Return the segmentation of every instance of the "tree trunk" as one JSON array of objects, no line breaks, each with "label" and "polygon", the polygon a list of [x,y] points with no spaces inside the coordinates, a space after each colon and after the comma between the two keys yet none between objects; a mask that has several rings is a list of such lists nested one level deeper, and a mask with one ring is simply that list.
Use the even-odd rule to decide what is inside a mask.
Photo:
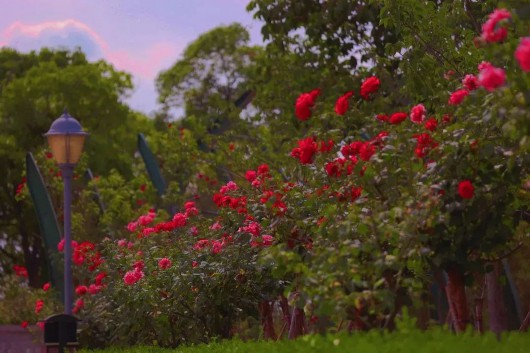
[{"label": "tree trunk", "polygon": [[273,305],[275,303],[265,300],[260,303],[261,322],[263,330],[263,336],[265,340],[269,339],[276,340],[277,338],[276,333],[274,328],[273,317]]},{"label": "tree trunk", "polygon": [[288,338],[293,339],[298,337],[304,334],[306,330],[305,327],[305,317],[304,310],[300,308],[294,308],[291,320],[291,324],[290,325]]},{"label": "tree trunk", "polygon": [[286,297],[282,295],[280,298],[280,305],[283,315],[283,317],[285,324],[289,326],[291,322],[291,313],[290,313],[288,301]]},{"label": "tree trunk", "polygon": [[456,266],[451,266],[447,269],[448,279],[446,286],[446,291],[450,310],[454,326],[456,332],[464,332],[469,321],[469,312],[465,288],[465,279],[462,270]]},{"label": "tree trunk", "polygon": [[366,331],[368,328],[362,318],[362,309],[355,308],[354,311],[354,319],[349,321],[348,328],[348,332],[357,331]]},{"label": "tree trunk", "polygon": [[439,324],[447,323],[447,318],[450,311],[448,305],[447,295],[445,289],[446,285],[446,281],[441,270],[434,273],[434,281],[432,289],[434,295],[434,299],[436,306],[436,312]]},{"label": "tree trunk", "polygon": [[476,330],[480,333],[483,333],[483,317],[482,313],[483,309],[483,298],[475,298],[475,326]]},{"label": "tree trunk", "polygon": [[506,308],[504,303],[503,288],[500,282],[500,278],[502,271],[501,262],[495,262],[493,271],[486,274],[486,279],[487,299],[489,323],[490,330],[496,333],[497,335],[508,329],[507,324],[507,315]]}]

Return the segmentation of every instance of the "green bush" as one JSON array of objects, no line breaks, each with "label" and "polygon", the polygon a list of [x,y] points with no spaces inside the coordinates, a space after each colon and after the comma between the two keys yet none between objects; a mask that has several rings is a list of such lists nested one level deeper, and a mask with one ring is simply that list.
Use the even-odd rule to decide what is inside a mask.
[{"label": "green bush", "polygon": [[[0,278],[0,324],[21,324],[26,321],[30,326],[34,325],[40,320],[56,312],[60,311],[59,307],[58,294],[52,289],[46,291],[42,289],[33,289],[28,287],[28,283],[23,277],[12,275],[7,275]],[[36,302],[41,300],[43,303],[42,308],[35,312]]]}]

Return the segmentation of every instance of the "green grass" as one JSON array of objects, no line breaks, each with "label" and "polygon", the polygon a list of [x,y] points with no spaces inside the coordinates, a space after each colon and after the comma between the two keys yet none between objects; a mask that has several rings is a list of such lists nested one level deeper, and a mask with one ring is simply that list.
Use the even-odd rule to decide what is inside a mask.
[{"label": "green grass", "polygon": [[195,353],[203,352],[212,353],[366,353],[413,353],[417,352],[430,353],[530,353],[530,334],[513,333],[505,335],[499,340],[493,335],[488,333],[481,336],[469,333],[461,335],[457,335],[441,330],[422,332],[405,330],[399,333],[380,334],[375,332],[369,333],[346,335],[312,336],[306,336],[294,341],[284,340],[276,342],[265,341],[255,342],[244,342],[237,340],[233,340],[205,345],[189,346],[173,349],[148,347],[111,348],[97,351],[81,350],[82,353],[94,352],[105,353]]}]

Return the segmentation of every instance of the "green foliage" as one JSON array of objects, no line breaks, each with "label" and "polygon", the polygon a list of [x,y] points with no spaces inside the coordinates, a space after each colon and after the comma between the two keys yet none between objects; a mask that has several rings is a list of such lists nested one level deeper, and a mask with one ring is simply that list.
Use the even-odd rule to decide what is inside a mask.
[{"label": "green foliage", "polygon": [[[91,161],[91,168],[98,173],[110,170],[111,166],[125,173],[130,173],[131,156],[134,150],[134,132],[142,118],[134,114],[120,101],[132,88],[131,77],[127,74],[115,71],[110,64],[102,62],[79,65],[72,65],[62,68],[51,62],[43,62],[29,69],[25,75],[11,81],[3,88],[0,103],[2,115],[2,135],[12,136],[17,142],[18,148],[23,151],[32,150],[44,143],[43,138],[35,138],[46,132],[53,121],[66,106],[91,135],[86,151]],[[128,145],[132,147],[123,148]]]},{"label": "green foliage", "polygon": [[80,190],[73,212],[73,231],[77,239],[90,240],[96,242],[101,241],[103,237],[109,237],[115,239],[122,237],[126,234],[125,224],[150,208],[156,199],[154,187],[150,183],[145,172],[138,172],[133,178],[127,179],[113,169],[108,176],[98,176]]},{"label": "green foliage", "polygon": [[[215,176],[215,165],[211,159],[216,157],[200,148],[197,136],[206,136],[202,131],[192,130],[171,124],[165,131],[161,131],[148,137],[149,145],[157,156],[166,181],[168,181],[168,188],[163,198],[161,205],[167,208],[173,206],[181,208],[185,201],[198,197],[199,191],[197,174],[201,174]],[[204,138],[201,143],[208,140]],[[205,211],[209,207],[204,207]],[[185,119],[189,121],[190,117]]]},{"label": "green foliage", "polygon": [[[299,53],[306,54],[310,52],[317,54],[311,59],[311,63],[328,68],[335,66],[345,67],[351,70],[356,69],[359,64],[365,64],[371,60],[366,50],[373,47],[375,51],[382,52],[386,44],[396,41],[396,32],[389,30],[384,23],[378,20],[381,4],[375,1],[352,1],[344,0],[325,2],[314,0],[300,2],[293,0],[286,1],[254,0],[247,5],[247,10],[254,13],[254,17],[263,21],[262,33],[264,40],[269,40],[276,46],[283,50],[293,49]],[[295,37],[301,33],[300,40]]]},{"label": "green foliage", "polygon": [[247,68],[258,51],[258,48],[248,46],[249,34],[240,24],[235,23],[230,25],[218,27],[200,36],[184,50],[182,59],[178,60],[171,68],[161,73],[157,79],[157,87],[160,95],[159,100],[164,104],[165,110],[177,107],[184,107],[186,116],[194,116],[198,118],[203,126],[209,130],[219,128],[219,124],[227,120],[226,114],[233,106],[233,101],[246,90],[245,84],[247,80]]},{"label": "green foliage", "polygon": [[[26,281],[14,275],[0,277],[0,324],[21,324],[26,320],[30,326],[34,326],[39,320],[52,314],[60,311],[60,304],[58,301],[58,294],[52,289],[45,291],[42,289],[35,289],[29,288]],[[41,312],[35,313],[36,300],[44,300],[44,305]]]},{"label": "green foliage", "polygon": [[[15,198],[17,187],[22,181],[25,152],[41,153],[46,143],[43,135],[66,106],[72,115],[79,119],[84,128],[91,134],[86,144],[86,163],[95,173],[104,175],[115,169],[126,178],[131,178],[136,133],[141,131],[148,133],[153,127],[152,122],[141,114],[130,110],[122,101],[133,89],[130,75],[116,70],[109,64],[103,61],[89,63],[82,52],[74,51],[42,49],[39,53],[34,52],[23,54],[4,47],[0,52],[0,161],[6,172],[0,175],[0,237],[5,244],[0,264],[7,272],[13,263],[21,263],[20,248],[24,255],[24,262],[28,269],[30,285],[38,288],[47,276],[42,271],[44,259],[40,237],[32,205],[27,203],[21,204]],[[58,171],[50,162],[42,171],[46,178],[48,168]],[[54,199],[54,205],[60,205],[60,199]],[[83,175],[85,170],[80,170],[77,175]],[[55,187],[61,187],[58,182]]]}]

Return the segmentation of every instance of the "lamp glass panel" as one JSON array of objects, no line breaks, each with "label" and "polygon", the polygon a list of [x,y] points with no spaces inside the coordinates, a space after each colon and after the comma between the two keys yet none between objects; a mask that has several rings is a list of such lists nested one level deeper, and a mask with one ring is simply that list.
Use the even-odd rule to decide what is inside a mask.
[{"label": "lamp glass panel", "polygon": [[79,161],[83,148],[85,137],[85,135],[48,135],[48,143],[56,161],[60,164],[75,164]]}]

